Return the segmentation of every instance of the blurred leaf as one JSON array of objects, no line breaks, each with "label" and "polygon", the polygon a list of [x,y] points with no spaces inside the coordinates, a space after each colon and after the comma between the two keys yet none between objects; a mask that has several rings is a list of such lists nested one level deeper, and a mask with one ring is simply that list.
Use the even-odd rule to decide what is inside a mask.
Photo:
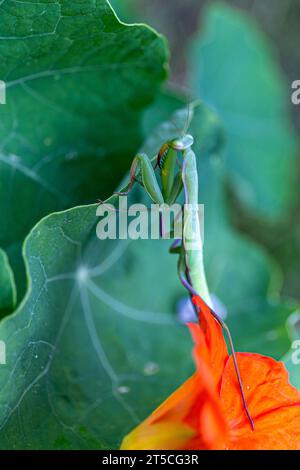
[{"label": "blurred leaf", "polygon": [[16,300],[16,291],[13,274],[7,257],[5,253],[0,248],[0,318],[11,312],[15,308]]},{"label": "blurred leaf", "polygon": [[225,162],[227,171],[237,194],[248,208],[263,217],[275,219],[284,217],[293,200],[295,185],[295,159],[296,149],[295,138],[287,113],[288,96],[289,86],[285,82],[277,64],[277,59],[268,42],[251,19],[237,10],[222,3],[214,4],[208,8],[200,34],[193,41],[190,57],[190,82],[194,92],[212,106],[223,121],[226,132]]},{"label": "blurred leaf", "polygon": [[174,113],[178,110],[182,108],[187,104],[186,97],[176,90],[172,90],[167,88],[165,90],[161,90],[157,95],[153,102],[146,110],[143,117],[143,133],[145,140],[151,135],[160,124],[171,119]]},{"label": "blurred leaf", "polygon": [[269,355],[278,359],[290,348],[290,342],[286,322],[289,316],[295,309],[294,305],[287,302],[280,301],[279,296],[282,281],[278,266],[274,262],[266,253],[263,248],[235,230],[231,224],[226,201],[225,185],[226,177],[223,164],[216,154],[212,154],[206,161],[199,160],[200,201],[205,204],[205,254],[206,268],[210,288],[226,306],[228,313],[228,322],[235,340],[236,348],[241,351],[251,351]]},{"label": "blurred leaf", "polygon": [[7,104],[0,108],[1,125],[0,130],[0,211],[6,223],[1,225],[0,244],[11,256],[18,272],[20,243],[36,221],[49,212],[85,201],[94,202],[98,197],[110,194],[127,169],[131,158],[142,140],[140,125],[141,112],[153,99],[166,75],[167,48],[164,39],[145,25],[126,26],[118,21],[106,0],[98,0],[95,4],[85,0],[79,3],[67,0],[62,3],[39,3],[25,2],[21,4],[8,0],[0,6],[0,51],[1,55],[0,76],[7,84]]}]

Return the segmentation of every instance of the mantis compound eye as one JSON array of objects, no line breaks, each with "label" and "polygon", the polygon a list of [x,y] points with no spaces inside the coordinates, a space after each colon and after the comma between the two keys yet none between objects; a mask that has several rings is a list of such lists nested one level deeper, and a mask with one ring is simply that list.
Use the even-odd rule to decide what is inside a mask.
[{"label": "mantis compound eye", "polygon": [[186,135],[182,137],[183,138],[173,140],[171,144],[172,148],[175,150],[181,151],[185,150],[189,148],[193,145],[194,141],[194,138],[189,134]]}]

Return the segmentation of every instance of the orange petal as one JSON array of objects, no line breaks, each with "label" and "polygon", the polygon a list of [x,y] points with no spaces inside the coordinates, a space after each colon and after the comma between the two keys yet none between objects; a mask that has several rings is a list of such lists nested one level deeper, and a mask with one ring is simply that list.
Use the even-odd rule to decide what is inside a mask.
[{"label": "orange petal", "polygon": [[238,353],[237,358],[244,387],[247,404],[256,429],[252,432],[244,410],[239,391],[232,358],[228,359],[223,376],[220,395],[230,429],[230,449],[258,449],[262,450],[283,449],[300,449],[300,392],[289,383],[288,374],[283,364],[271,358],[256,354]]},{"label": "orange petal", "polygon": [[204,347],[200,345],[203,337],[200,333],[200,330],[204,335],[208,358],[208,362],[210,366],[216,384],[219,389],[221,379],[225,364],[228,358],[228,352],[222,329],[213,316],[210,309],[200,296],[194,296],[192,300],[194,304],[198,309],[199,313],[199,319],[200,327],[194,323],[189,325],[196,346],[195,355],[196,364],[197,362],[197,351],[203,358],[204,351]]}]

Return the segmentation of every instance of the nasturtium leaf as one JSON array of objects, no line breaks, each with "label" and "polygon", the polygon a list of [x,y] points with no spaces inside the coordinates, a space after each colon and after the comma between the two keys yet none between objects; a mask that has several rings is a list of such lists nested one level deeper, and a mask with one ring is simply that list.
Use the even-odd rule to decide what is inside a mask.
[{"label": "nasturtium leaf", "polygon": [[4,251],[0,249],[0,318],[11,312],[15,308],[16,300],[16,291],[13,273],[9,264],[8,258]]},{"label": "nasturtium leaf", "polygon": [[191,340],[185,327],[176,322],[176,303],[184,294],[176,275],[176,258],[167,253],[170,242],[157,240],[130,241],[114,240],[100,241],[96,236],[96,226],[100,219],[96,215],[96,205],[76,208],[46,217],[32,231],[25,243],[24,253],[30,279],[30,288],[25,299],[14,315],[7,317],[0,325],[0,339],[7,344],[7,364],[0,367],[0,448],[5,449],[79,449],[118,448],[123,436],[166,398],[192,371]]},{"label": "nasturtium leaf", "polygon": [[0,79],[6,82],[6,104],[0,107],[0,211],[3,218],[9,222],[0,225],[0,246],[13,254],[28,232],[39,219],[50,212],[85,202],[95,202],[98,197],[109,195],[125,172],[131,159],[142,140],[141,115],[144,109],[154,98],[166,75],[168,53],[166,43],[162,37],[145,25],[125,25],[119,21],[106,0],[91,0],[35,3],[31,2],[18,3],[8,0],[0,4]]},{"label": "nasturtium leaf", "polygon": [[261,216],[271,219],[283,218],[293,199],[295,186],[295,164],[296,150],[295,137],[288,115],[288,107],[290,100],[288,95],[290,87],[283,77],[278,65],[278,61],[271,46],[253,21],[243,13],[223,3],[210,5],[203,20],[203,26],[191,45],[189,66],[190,82],[193,91],[215,110],[222,120],[226,133],[225,160],[226,169],[237,195],[247,208]]}]

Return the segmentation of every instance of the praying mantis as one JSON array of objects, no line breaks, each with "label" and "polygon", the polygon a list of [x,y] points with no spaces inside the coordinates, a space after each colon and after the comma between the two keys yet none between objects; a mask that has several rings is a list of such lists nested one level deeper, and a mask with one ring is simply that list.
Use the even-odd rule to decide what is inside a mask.
[{"label": "praying mantis", "polygon": [[[180,137],[165,142],[161,147],[156,157],[156,165],[152,166],[152,160],[144,153],[137,154],[133,160],[130,170],[130,179],[127,191],[114,193],[122,196],[127,195],[133,186],[134,182],[141,184],[153,202],[158,205],[175,203],[183,191],[184,197],[184,205],[189,207],[190,214],[183,228],[182,241],[175,240],[170,251],[179,254],[178,267],[179,279],[190,294],[200,296],[208,306],[213,317],[226,333],[231,351],[244,409],[252,429],[254,431],[254,423],[248,409],[233,342],[228,326],[216,313],[213,309],[205,274],[203,259],[203,246],[200,223],[198,215],[198,177],[196,156],[192,148],[194,141],[193,135],[186,134],[190,123],[188,110],[188,118],[184,131]],[[160,173],[160,182],[157,178],[155,170],[158,166]],[[192,238],[194,242],[194,248],[189,250],[189,242]]]}]

